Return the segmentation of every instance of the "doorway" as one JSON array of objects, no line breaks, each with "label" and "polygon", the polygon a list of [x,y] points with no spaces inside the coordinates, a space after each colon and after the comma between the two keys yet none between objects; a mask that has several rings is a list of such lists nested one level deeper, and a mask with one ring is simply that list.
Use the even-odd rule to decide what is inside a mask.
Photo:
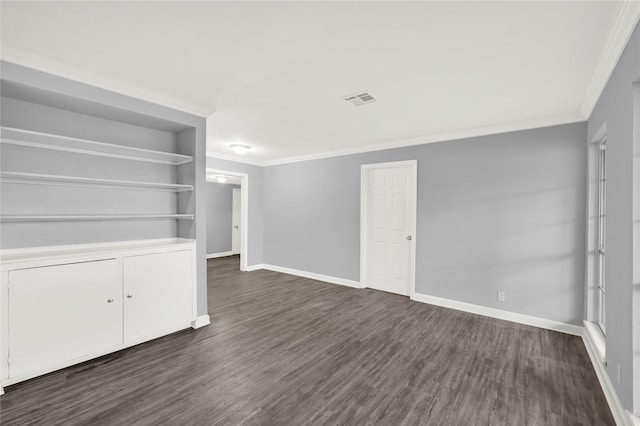
[{"label": "doorway", "polygon": [[412,297],[415,291],[415,243],[417,192],[417,160],[361,165],[361,283],[365,287]]},{"label": "doorway", "polygon": [[232,190],[231,209],[231,246],[229,249],[228,255],[240,254],[240,271],[247,271],[248,251],[248,235],[249,231],[248,220],[248,202],[249,180],[248,174],[240,173],[226,170],[212,169],[206,168],[206,178],[207,182],[216,182],[220,183],[220,177],[225,177],[224,183],[240,185]]}]

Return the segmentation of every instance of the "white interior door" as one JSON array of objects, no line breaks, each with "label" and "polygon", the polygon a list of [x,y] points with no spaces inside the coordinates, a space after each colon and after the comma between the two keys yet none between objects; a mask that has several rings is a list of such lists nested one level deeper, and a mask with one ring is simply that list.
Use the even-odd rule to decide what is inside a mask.
[{"label": "white interior door", "polygon": [[365,259],[365,285],[370,288],[403,295],[409,295],[412,276],[414,218],[415,212],[415,161],[407,165],[386,167],[373,165],[366,169],[366,187],[365,220],[366,226]]},{"label": "white interior door", "polygon": [[241,213],[241,189],[233,189],[232,202],[232,254],[240,254],[240,235]]}]

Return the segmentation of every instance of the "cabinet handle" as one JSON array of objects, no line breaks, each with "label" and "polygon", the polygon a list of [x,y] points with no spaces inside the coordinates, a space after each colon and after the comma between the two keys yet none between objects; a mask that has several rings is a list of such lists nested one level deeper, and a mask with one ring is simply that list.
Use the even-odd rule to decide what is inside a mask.
[{"label": "cabinet handle", "polygon": [[130,298],[134,297],[130,294],[127,294],[126,297],[130,299]]},{"label": "cabinet handle", "polygon": [[111,303],[115,300],[113,299],[109,299],[108,298],[107,303]]}]

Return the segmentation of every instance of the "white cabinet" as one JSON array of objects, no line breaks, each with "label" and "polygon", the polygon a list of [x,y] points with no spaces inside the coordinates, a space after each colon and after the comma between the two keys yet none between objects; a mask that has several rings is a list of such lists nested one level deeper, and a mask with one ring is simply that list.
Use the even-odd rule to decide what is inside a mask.
[{"label": "white cabinet", "polygon": [[31,373],[49,370],[64,362],[107,350],[122,343],[122,292],[118,277],[118,266],[115,259],[107,260],[15,270],[9,272],[9,338],[10,345],[9,378],[18,377]]},{"label": "white cabinet", "polygon": [[179,238],[148,241],[87,245],[8,251],[2,251],[2,270],[0,277],[0,395],[2,387],[137,344],[195,325],[196,303],[195,242]]},{"label": "white cabinet", "polygon": [[191,295],[189,284],[192,280],[192,260],[190,251],[177,251],[179,252],[163,253],[127,257],[123,258],[124,314],[124,342],[130,344],[134,344],[140,341],[150,339],[182,329],[190,323],[192,314],[191,309]]}]

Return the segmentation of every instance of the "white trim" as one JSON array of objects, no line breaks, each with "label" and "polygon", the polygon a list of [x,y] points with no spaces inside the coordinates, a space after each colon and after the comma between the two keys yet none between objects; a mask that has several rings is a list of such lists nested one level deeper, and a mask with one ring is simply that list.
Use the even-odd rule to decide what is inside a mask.
[{"label": "white trim", "polygon": [[626,412],[630,420],[630,424],[633,426],[640,426],[640,417],[638,417],[627,411]]},{"label": "white trim", "polygon": [[[240,197],[240,204],[242,204],[242,188],[233,188],[232,191],[232,247],[232,254],[240,254],[240,246],[242,245],[242,241],[239,242],[237,249],[238,250],[234,249],[234,243],[233,234],[234,230],[233,223],[234,218],[237,213],[235,206],[236,205],[233,200],[237,197],[236,193],[239,193]],[[240,215],[242,214],[242,206],[240,205]]]},{"label": "white trim", "polygon": [[413,206],[410,235],[412,236],[410,255],[409,278],[409,292],[408,296],[412,296],[415,292],[416,249],[417,211],[417,172],[418,164],[417,160],[400,161],[368,164],[361,165],[361,182],[360,193],[361,197],[360,208],[360,288],[366,288],[367,254],[367,218],[366,211],[368,192],[368,171],[375,169],[401,167],[409,167],[411,171],[411,177],[412,181],[410,198]]},{"label": "white trim", "polygon": [[232,251],[224,251],[226,252],[221,252],[209,254],[207,254],[206,258],[208,259],[224,257],[231,256],[234,254]]},{"label": "white trim", "polygon": [[[632,198],[633,225],[632,236],[632,257],[634,260],[632,268],[632,282],[635,288],[632,297],[632,342],[633,364],[633,412],[636,416],[640,416],[640,290],[640,247],[640,81],[633,84],[634,100],[633,113],[634,117],[633,130],[633,154],[632,189],[633,193]],[[636,423],[640,423],[639,419]]]},{"label": "white trim", "polygon": [[637,24],[640,20],[640,2],[636,0],[634,1],[625,1],[621,3],[614,19],[613,27],[599,63],[592,77],[580,109],[580,112],[583,116],[588,118],[591,114],[619,60]]},{"label": "white trim", "polygon": [[244,156],[229,154],[225,154],[207,151],[206,156],[208,157],[228,161],[257,166],[264,166],[265,164],[257,160],[254,160],[247,158]]},{"label": "white trim", "polygon": [[482,136],[486,136],[504,133],[582,122],[588,120],[580,112],[533,119],[474,128],[414,138],[389,141],[376,144],[312,154],[287,157],[262,162],[255,165],[269,166],[342,156],[411,146],[449,141]]},{"label": "white trim", "polygon": [[606,364],[606,342],[605,337],[602,332],[600,328],[596,323],[589,321],[584,321],[584,326],[585,330],[584,333],[588,333],[599,360]]},{"label": "white trim", "polygon": [[207,181],[210,181],[208,177],[209,176],[217,174],[222,174],[236,177],[240,177],[241,203],[240,244],[240,271],[247,271],[249,240],[248,241],[249,230],[249,175],[246,173],[210,168],[206,168]]},{"label": "white trim", "polygon": [[607,122],[604,122],[588,142],[587,147],[587,151],[586,168],[587,172],[586,189],[586,213],[585,234],[586,238],[585,251],[585,293],[587,302],[586,307],[585,317],[588,322],[597,322],[599,297],[598,280],[598,216],[599,169],[598,165],[599,159],[599,149],[603,146],[602,142],[606,140],[607,134]]},{"label": "white trim", "polygon": [[605,360],[601,358],[598,353],[597,344],[592,335],[589,328],[585,328],[582,338],[588,354],[593,366],[607,401],[617,425],[622,426],[633,426],[634,422],[630,413],[625,410],[618,396],[608,375],[604,364]]},{"label": "white trim", "polygon": [[393,140],[371,145],[296,156],[284,157],[263,161],[255,160],[244,157],[214,152],[207,152],[207,157],[264,167],[320,159],[398,148],[470,138],[540,128],[586,121],[588,118],[577,112],[568,114],[494,125],[480,127],[458,131],[425,136],[416,138]]},{"label": "white trim", "polygon": [[580,336],[583,334],[583,327],[576,325],[546,319],[502,310],[464,302],[418,293],[414,293],[411,298],[415,301],[462,311],[485,316],[541,328],[573,335]]},{"label": "white trim", "polygon": [[89,73],[85,70],[81,70],[50,58],[22,50],[12,46],[2,45],[2,60],[7,62],[78,82],[116,93],[148,102],[204,118],[211,116],[216,110],[212,107],[205,107],[189,102],[155,91],[148,90],[103,76]]},{"label": "white trim", "polygon": [[197,317],[194,321],[191,322],[191,326],[193,329],[197,329],[211,324],[209,314],[204,314],[206,315],[201,315]]},{"label": "white trim", "polygon": [[250,272],[265,269],[265,264],[260,263],[262,264],[257,264],[248,266],[245,268],[245,272]]},{"label": "white trim", "polygon": [[302,277],[334,284],[337,284],[354,288],[363,288],[360,282],[352,280],[320,274],[278,266],[267,264],[262,264],[260,269],[263,269],[276,272]]}]

